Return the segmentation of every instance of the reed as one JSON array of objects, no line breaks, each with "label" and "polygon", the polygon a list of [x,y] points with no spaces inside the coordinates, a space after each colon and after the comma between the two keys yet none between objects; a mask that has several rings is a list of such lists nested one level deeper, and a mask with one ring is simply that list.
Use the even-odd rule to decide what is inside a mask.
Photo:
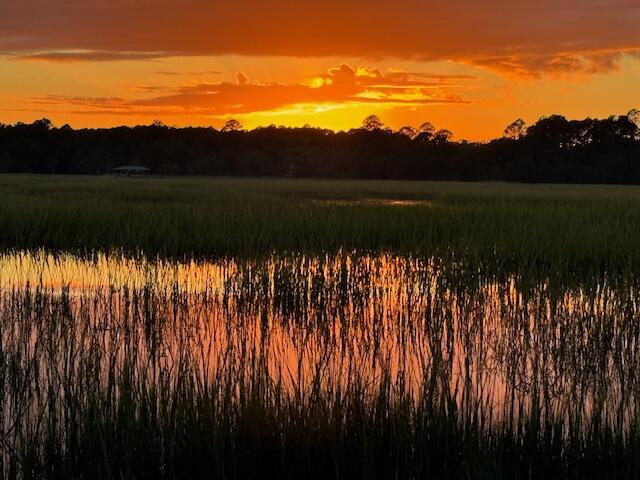
[{"label": "reed", "polygon": [[338,251],[385,252],[463,259],[469,264],[495,273],[524,271],[590,277],[604,271],[632,275],[640,264],[640,251],[636,245],[640,234],[640,187],[383,182],[350,182],[293,180],[153,178],[139,180],[99,177],[1,176],[0,181],[0,243],[1,249],[48,249],[82,254],[116,250],[132,255],[175,257],[237,257],[254,258],[275,253],[334,253]]},{"label": "reed", "polygon": [[395,255],[273,255],[268,258],[187,262],[138,260],[100,254],[87,261],[74,256],[24,253],[0,257],[0,470],[5,478],[452,478],[624,477],[637,475],[640,413],[638,298],[640,286],[634,278],[604,277],[588,285],[568,287],[549,280],[531,284],[512,277],[459,276],[460,264],[450,264],[434,257]]}]

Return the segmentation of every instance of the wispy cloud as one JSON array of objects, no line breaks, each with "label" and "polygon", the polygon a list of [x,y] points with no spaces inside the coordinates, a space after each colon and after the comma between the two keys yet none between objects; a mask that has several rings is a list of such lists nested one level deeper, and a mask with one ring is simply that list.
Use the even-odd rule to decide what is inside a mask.
[{"label": "wispy cloud", "polygon": [[214,75],[219,75],[223,72],[216,70],[205,70],[203,71],[184,71],[186,72],[178,71],[157,71],[156,74],[165,76],[178,77],[192,77]]},{"label": "wispy cloud", "polygon": [[45,52],[15,53],[5,54],[17,61],[34,61],[58,63],[73,63],[90,61],[95,62],[120,61],[151,60],[161,58],[167,55],[162,52],[135,52],[123,51],[49,51]]},{"label": "wispy cloud", "polygon": [[538,77],[545,75],[555,78],[563,78],[606,73],[619,70],[620,61],[626,56],[640,58],[640,48],[622,48],[618,50],[568,51],[545,53],[512,53],[507,55],[473,58],[470,63],[481,66],[509,75],[524,77]]}]

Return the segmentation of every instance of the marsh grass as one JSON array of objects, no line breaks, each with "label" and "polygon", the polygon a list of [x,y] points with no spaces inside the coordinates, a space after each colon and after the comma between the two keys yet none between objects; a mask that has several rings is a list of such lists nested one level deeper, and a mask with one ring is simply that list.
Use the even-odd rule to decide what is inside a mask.
[{"label": "marsh grass", "polygon": [[182,178],[119,179],[102,177],[2,176],[0,182],[0,249],[46,249],[82,253],[117,250],[127,254],[181,258],[226,256],[252,258],[279,253],[387,252],[464,259],[470,268],[509,274],[525,271],[547,275],[590,277],[608,271],[632,276],[640,263],[637,241],[640,236],[640,187],[434,183],[414,182],[344,182],[332,181]]},{"label": "marsh grass", "polygon": [[331,182],[294,180],[0,176],[0,359],[0,471],[5,478],[440,478],[637,477],[640,470],[639,289],[640,188],[631,187],[382,182]]},{"label": "marsh grass", "polygon": [[[521,288],[515,278],[461,278],[446,272],[461,268],[426,257],[337,255],[313,256],[272,256],[267,259],[179,264],[100,256],[92,261],[43,253],[39,257],[27,253],[2,257],[3,288],[0,292],[0,468],[6,478],[449,478],[625,477],[638,475],[640,385],[635,377],[640,365],[638,310],[639,285],[632,279],[602,279],[588,287],[568,287],[547,282]],[[83,270],[89,278],[73,286],[56,280],[71,272],[75,280]]]}]

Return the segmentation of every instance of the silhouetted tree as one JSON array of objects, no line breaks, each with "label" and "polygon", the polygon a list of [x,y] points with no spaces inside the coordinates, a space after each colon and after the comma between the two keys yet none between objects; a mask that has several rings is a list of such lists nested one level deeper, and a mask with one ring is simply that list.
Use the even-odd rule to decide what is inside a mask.
[{"label": "silhouetted tree", "polygon": [[633,109],[628,112],[627,116],[629,120],[630,121],[634,124],[636,125],[636,129],[635,138],[640,141],[640,110],[636,109]]},{"label": "silhouetted tree", "polygon": [[414,127],[408,126],[404,126],[399,129],[397,133],[412,139],[416,136],[418,132],[417,131]]},{"label": "silhouetted tree", "polygon": [[547,117],[542,117],[538,122],[527,129],[527,137],[542,144],[563,148],[571,145],[570,139],[571,137],[569,123],[564,116],[556,115],[552,115]]},{"label": "silhouetted tree", "polygon": [[425,122],[418,128],[418,133],[415,138],[419,141],[424,142],[431,142],[435,131],[434,125],[429,122]]},{"label": "silhouetted tree", "polygon": [[447,180],[495,180],[533,182],[640,183],[640,141],[633,114],[603,119],[568,120],[560,116],[545,117],[526,129],[526,134],[513,140],[502,138],[486,143],[454,142],[448,129],[434,132],[433,125],[425,124],[411,142],[413,131],[409,126],[394,133],[383,127],[375,129],[375,135],[361,128],[342,133],[318,128],[261,127],[238,135],[239,123],[233,122],[223,131],[207,128],[171,128],[155,125],[75,130],[68,126],[56,128],[46,118],[29,124],[0,125],[0,172],[51,173],[106,173],[119,164],[136,163],[149,167],[156,174],[192,174],[248,176]]},{"label": "silhouetted tree", "polygon": [[424,123],[420,125],[419,130],[420,133],[425,133],[432,134],[435,132],[435,128],[433,124],[429,122],[424,122]]},{"label": "silhouetted tree", "polygon": [[241,131],[243,128],[241,124],[238,120],[234,119],[229,119],[225,124],[222,129],[222,132],[232,132]]},{"label": "silhouetted tree", "polygon": [[518,140],[523,137],[526,133],[526,127],[525,123],[522,119],[518,119],[507,126],[504,132],[504,137],[513,140]]},{"label": "silhouetted tree", "polygon": [[364,130],[370,131],[381,130],[384,126],[381,120],[375,115],[370,115],[363,120],[362,126]]},{"label": "silhouetted tree", "polygon": [[446,129],[441,129],[436,132],[433,136],[433,142],[440,145],[444,144],[450,141],[453,136],[452,132]]},{"label": "silhouetted tree", "polygon": [[32,124],[33,129],[34,128],[44,130],[49,130],[53,128],[53,124],[50,119],[45,118],[41,118],[43,119],[37,120]]}]

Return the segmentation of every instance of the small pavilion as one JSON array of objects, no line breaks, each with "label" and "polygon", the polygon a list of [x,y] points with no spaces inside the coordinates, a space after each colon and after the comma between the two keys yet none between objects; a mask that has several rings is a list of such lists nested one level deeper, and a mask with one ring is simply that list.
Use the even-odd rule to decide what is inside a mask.
[{"label": "small pavilion", "polygon": [[120,166],[113,169],[113,174],[116,176],[139,177],[147,175],[150,173],[150,169],[142,166],[124,165],[126,166]]}]

